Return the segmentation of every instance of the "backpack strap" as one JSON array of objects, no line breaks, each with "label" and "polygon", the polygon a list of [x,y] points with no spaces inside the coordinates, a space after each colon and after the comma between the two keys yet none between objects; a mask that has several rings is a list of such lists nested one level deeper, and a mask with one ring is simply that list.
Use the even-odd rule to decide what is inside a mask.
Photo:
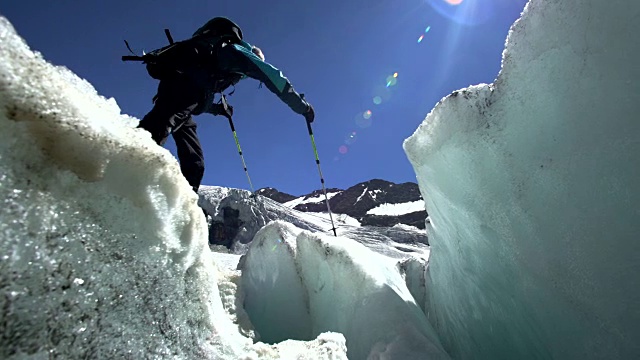
[{"label": "backpack strap", "polygon": [[174,41],[170,33],[169,29],[164,29],[165,34],[170,44],[174,44]]},{"label": "backpack strap", "polygon": [[[140,61],[144,63],[145,59],[144,55],[142,56],[137,55],[132,49],[129,44],[127,40],[124,40],[125,44],[127,48],[133,55],[122,56],[122,61]],[[172,37],[169,29],[164,29],[164,31],[170,45],[172,45],[175,43]]]},{"label": "backpack strap", "polygon": [[122,56],[122,61],[143,61],[145,60],[141,57],[143,56],[138,56],[132,49],[129,44],[127,40],[124,40],[126,46],[130,53],[134,55],[132,55]]},{"label": "backpack strap", "polygon": [[144,58],[141,56],[122,56],[122,61],[144,61]]}]

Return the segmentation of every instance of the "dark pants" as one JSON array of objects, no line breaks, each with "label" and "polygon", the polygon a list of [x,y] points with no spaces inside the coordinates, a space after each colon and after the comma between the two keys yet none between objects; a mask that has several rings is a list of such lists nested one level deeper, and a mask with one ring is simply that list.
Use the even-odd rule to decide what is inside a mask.
[{"label": "dark pants", "polygon": [[170,134],[172,134],[177,148],[178,158],[182,173],[194,190],[197,192],[204,174],[204,158],[202,148],[197,135],[197,126],[191,116],[201,113],[204,97],[203,92],[194,87],[191,83],[183,79],[178,78],[160,81],[158,92],[152,109],[141,121],[138,126],[150,132],[153,139],[162,147]]}]

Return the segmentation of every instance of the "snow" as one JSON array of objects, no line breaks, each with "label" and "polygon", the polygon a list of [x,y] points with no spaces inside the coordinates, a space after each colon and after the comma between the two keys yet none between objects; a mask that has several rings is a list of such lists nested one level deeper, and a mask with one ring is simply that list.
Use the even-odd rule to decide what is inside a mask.
[{"label": "snow", "polygon": [[[314,203],[318,203],[325,202],[325,198],[324,194],[320,194],[312,197],[306,198],[305,196],[299,197],[283,204],[289,208],[293,208],[298,205],[303,204]],[[327,192],[327,199],[330,199],[336,195],[340,193],[339,191],[337,192]]]},{"label": "snow", "polygon": [[[249,244],[260,229],[270,222],[276,220],[284,220],[302,229],[333,235],[331,222],[328,213],[312,213],[296,211],[268,198],[260,196],[256,198],[247,190],[230,189],[214,186],[201,186],[199,192],[201,196],[199,203],[211,216],[211,222],[225,222],[225,209],[232,209],[237,212],[239,228],[232,240],[232,244],[230,250],[223,246],[211,246],[213,250],[238,254],[244,254],[248,249]],[[334,223],[336,227],[338,235],[351,238],[361,243],[376,252],[397,260],[405,259],[409,256],[418,256],[427,260],[429,252],[426,244],[426,236],[423,230],[408,226],[396,226],[389,228],[367,227],[361,227],[357,220],[343,214],[333,214]]]},{"label": "snow", "polygon": [[[185,358],[206,354],[217,358],[236,353],[249,342],[222,329],[233,325],[225,317],[213,280],[216,276],[206,244],[206,222],[195,202],[197,198],[179,174],[179,166],[169,152],[159,147],[143,132],[132,128],[134,121],[120,113],[114,101],[101,98],[90,85],[62,67],[55,67],[43,61],[39,54],[31,52],[4,18],[0,18],[0,42],[4,45],[0,57],[0,123],[1,173],[0,192],[3,204],[0,214],[2,266],[2,298],[4,333],[3,354],[20,353],[47,357],[56,355],[63,358],[168,356],[172,354]],[[176,306],[180,303],[180,311],[166,311]]]},{"label": "snow", "polygon": [[[361,226],[360,222],[356,219],[346,214],[332,214],[332,217],[336,226],[344,227],[345,225],[348,226],[357,227]],[[326,221],[330,221],[329,213],[325,212],[321,213],[309,212],[304,212],[308,216],[312,216],[318,218],[324,219]],[[304,217],[306,215],[300,215]]]},{"label": "snow", "polygon": [[360,196],[357,198],[355,203],[357,203],[367,194],[368,188],[369,187],[365,187],[365,188]]},{"label": "snow", "polygon": [[425,204],[423,200],[418,200],[413,202],[394,204],[389,204],[387,203],[381,204],[374,208],[368,211],[367,214],[372,215],[377,215],[398,216],[411,213],[425,210]]},{"label": "snow", "polygon": [[290,208],[294,208],[296,206],[300,204],[304,201],[304,196],[303,196],[284,203],[284,205]]},{"label": "snow", "polygon": [[370,191],[370,195],[374,201],[375,199],[376,201],[377,194],[382,192],[382,190],[378,189],[376,189],[371,192]]},{"label": "snow", "polygon": [[313,213],[302,213],[263,196],[252,197],[250,192],[244,190],[230,189],[214,186],[201,186],[199,190],[201,197],[199,203],[209,214],[213,215],[212,221],[225,222],[223,209],[228,208],[238,211],[240,215],[239,221],[242,225],[232,241],[234,245],[232,249],[234,253],[245,253],[248,245],[252,240],[257,231],[269,222],[278,219],[285,220],[292,223],[302,229],[317,231],[330,231],[332,227],[328,216],[318,216]]},{"label": "snow", "polygon": [[622,359],[637,358],[640,353],[640,292],[637,275],[640,271],[640,221],[640,164],[640,130],[640,67],[636,66],[640,51],[637,35],[640,30],[640,3],[623,1],[533,0],[510,32],[499,77],[492,85],[475,85],[441,101],[404,145],[417,177],[431,220],[426,229],[432,246],[427,281],[428,296],[425,307],[446,349],[455,358],[495,358]]}]

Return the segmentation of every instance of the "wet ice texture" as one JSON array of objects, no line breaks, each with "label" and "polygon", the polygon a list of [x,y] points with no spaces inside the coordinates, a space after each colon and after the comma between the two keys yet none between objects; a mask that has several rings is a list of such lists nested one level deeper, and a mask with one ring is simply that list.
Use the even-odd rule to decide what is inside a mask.
[{"label": "wet ice texture", "polygon": [[635,358],[640,352],[637,340],[640,335],[640,289],[638,285],[640,241],[640,167],[637,159],[640,152],[640,67],[636,66],[640,51],[637,35],[640,30],[640,3],[622,1],[532,0],[509,34],[500,75],[493,85],[479,85],[453,93],[438,104],[404,146],[417,174],[432,222],[427,229],[432,248],[427,283],[428,294],[425,307],[446,349],[456,358],[556,358],[560,359]]}]

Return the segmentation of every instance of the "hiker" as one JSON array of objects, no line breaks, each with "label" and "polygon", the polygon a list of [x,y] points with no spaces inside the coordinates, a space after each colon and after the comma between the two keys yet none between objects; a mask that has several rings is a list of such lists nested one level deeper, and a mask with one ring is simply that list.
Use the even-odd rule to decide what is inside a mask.
[{"label": "hiker", "polygon": [[[261,50],[243,40],[240,28],[228,18],[218,17],[212,19],[194,33],[191,39],[176,43],[189,50],[187,54],[174,56],[171,61],[186,63],[189,57],[198,56],[198,61],[193,61],[188,65],[174,66],[154,66],[153,52],[141,57],[122,57],[146,62],[150,75],[160,80],[157,93],[153,99],[154,105],[150,112],[143,117],[138,126],[150,132],[154,140],[161,146],[165,143],[169,135],[173,134],[182,173],[197,194],[204,172],[204,162],[203,151],[197,135],[197,126],[191,116],[207,113],[229,117],[233,115],[233,107],[227,106],[226,102],[214,103],[214,96],[248,76],[261,82],[295,112],[302,115],[310,124],[314,119],[314,109],[301,95],[296,92],[289,81],[277,68],[266,62]],[[173,41],[167,30],[167,36],[173,45]],[[194,53],[194,46],[200,46]]]}]

